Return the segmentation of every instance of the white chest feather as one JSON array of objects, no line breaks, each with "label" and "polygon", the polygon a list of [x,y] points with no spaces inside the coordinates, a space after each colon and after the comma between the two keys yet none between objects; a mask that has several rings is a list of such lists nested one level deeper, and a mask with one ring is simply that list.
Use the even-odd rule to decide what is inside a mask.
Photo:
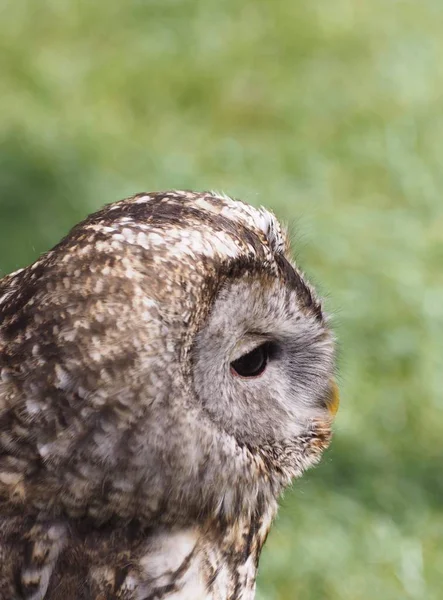
[{"label": "white chest feather", "polygon": [[162,600],[253,600],[255,596],[255,585],[258,557],[265,536],[269,526],[269,521],[262,522],[253,539],[248,537],[248,532],[240,527],[224,536],[220,544],[212,536],[196,529],[189,529],[160,532],[150,539],[145,555],[139,561],[140,570],[137,582],[133,582],[134,588],[134,600],[142,600],[148,593]]}]

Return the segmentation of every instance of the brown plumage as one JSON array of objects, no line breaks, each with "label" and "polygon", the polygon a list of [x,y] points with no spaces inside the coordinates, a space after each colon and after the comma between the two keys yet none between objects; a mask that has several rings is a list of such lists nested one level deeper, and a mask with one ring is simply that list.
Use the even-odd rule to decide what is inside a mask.
[{"label": "brown plumage", "polygon": [[283,488],[319,459],[330,438],[330,426],[337,399],[333,375],[333,340],[317,296],[288,256],[288,242],[273,214],[212,193],[170,192],[139,195],[108,206],[79,224],[56,247],[29,266],[0,280],[0,599],[252,600],[258,559]]}]

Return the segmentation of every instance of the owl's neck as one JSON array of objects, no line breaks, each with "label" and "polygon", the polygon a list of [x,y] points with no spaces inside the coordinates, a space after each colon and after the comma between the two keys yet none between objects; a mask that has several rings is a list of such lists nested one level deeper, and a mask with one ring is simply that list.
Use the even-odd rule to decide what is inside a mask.
[{"label": "owl's neck", "polygon": [[276,510],[275,505],[260,514],[220,528],[210,524],[204,527],[165,529],[154,533],[150,539],[146,553],[138,559],[143,571],[140,574],[140,586],[148,584],[147,589],[155,598],[181,600],[252,600],[255,596],[255,584],[257,568],[260,554]]}]

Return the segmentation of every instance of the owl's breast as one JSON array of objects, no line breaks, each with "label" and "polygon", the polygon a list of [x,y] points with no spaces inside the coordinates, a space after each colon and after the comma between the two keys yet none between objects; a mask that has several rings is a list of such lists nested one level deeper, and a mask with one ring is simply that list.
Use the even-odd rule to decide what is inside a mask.
[{"label": "owl's breast", "polygon": [[[142,589],[148,598],[164,600],[253,600],[255,593],[255,583],[258,559],[261,543],[257,531],[252,541],[250,533],[236,526],[223,536],[215,535],[213,531],[194,528],[171,531],[160,531],[154,534],[145,548],[145,554],[139,558],[139,571],[138,594]],[[134,598],[146,598],[137,594]]]},{"label": "owl's breast", "polygon": [[[270,524],[261,519],[258,524],[237,523],[221,531],[219,527],[196,526],[185,528],[155,527],[148,530],[139,530],[133,525],[121,529],[104,527],[100,530],[77,530],[73,523],[51,522],[32,523],[15,518],[7,528],[4,523],[0,529],[0,556],[8,557],[0,566],[0,590],[6,593],[5,597],[27,597],[39,600],[253,600],[255,593],[255,580],[259,554]],[[14,534],[20,530],[19,538]]]}]

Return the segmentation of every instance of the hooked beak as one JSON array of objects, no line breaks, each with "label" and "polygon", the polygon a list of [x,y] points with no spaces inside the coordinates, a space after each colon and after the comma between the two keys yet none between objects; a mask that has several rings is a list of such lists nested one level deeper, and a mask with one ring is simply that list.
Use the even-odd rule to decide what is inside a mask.
[{"label": "hooked beak", "polygon": [[335,417],[339,407],[340,400],[338,387],[335,380],[331,379],[329,390],[326,399],[326,403],[328,410],[332,417]]}]

